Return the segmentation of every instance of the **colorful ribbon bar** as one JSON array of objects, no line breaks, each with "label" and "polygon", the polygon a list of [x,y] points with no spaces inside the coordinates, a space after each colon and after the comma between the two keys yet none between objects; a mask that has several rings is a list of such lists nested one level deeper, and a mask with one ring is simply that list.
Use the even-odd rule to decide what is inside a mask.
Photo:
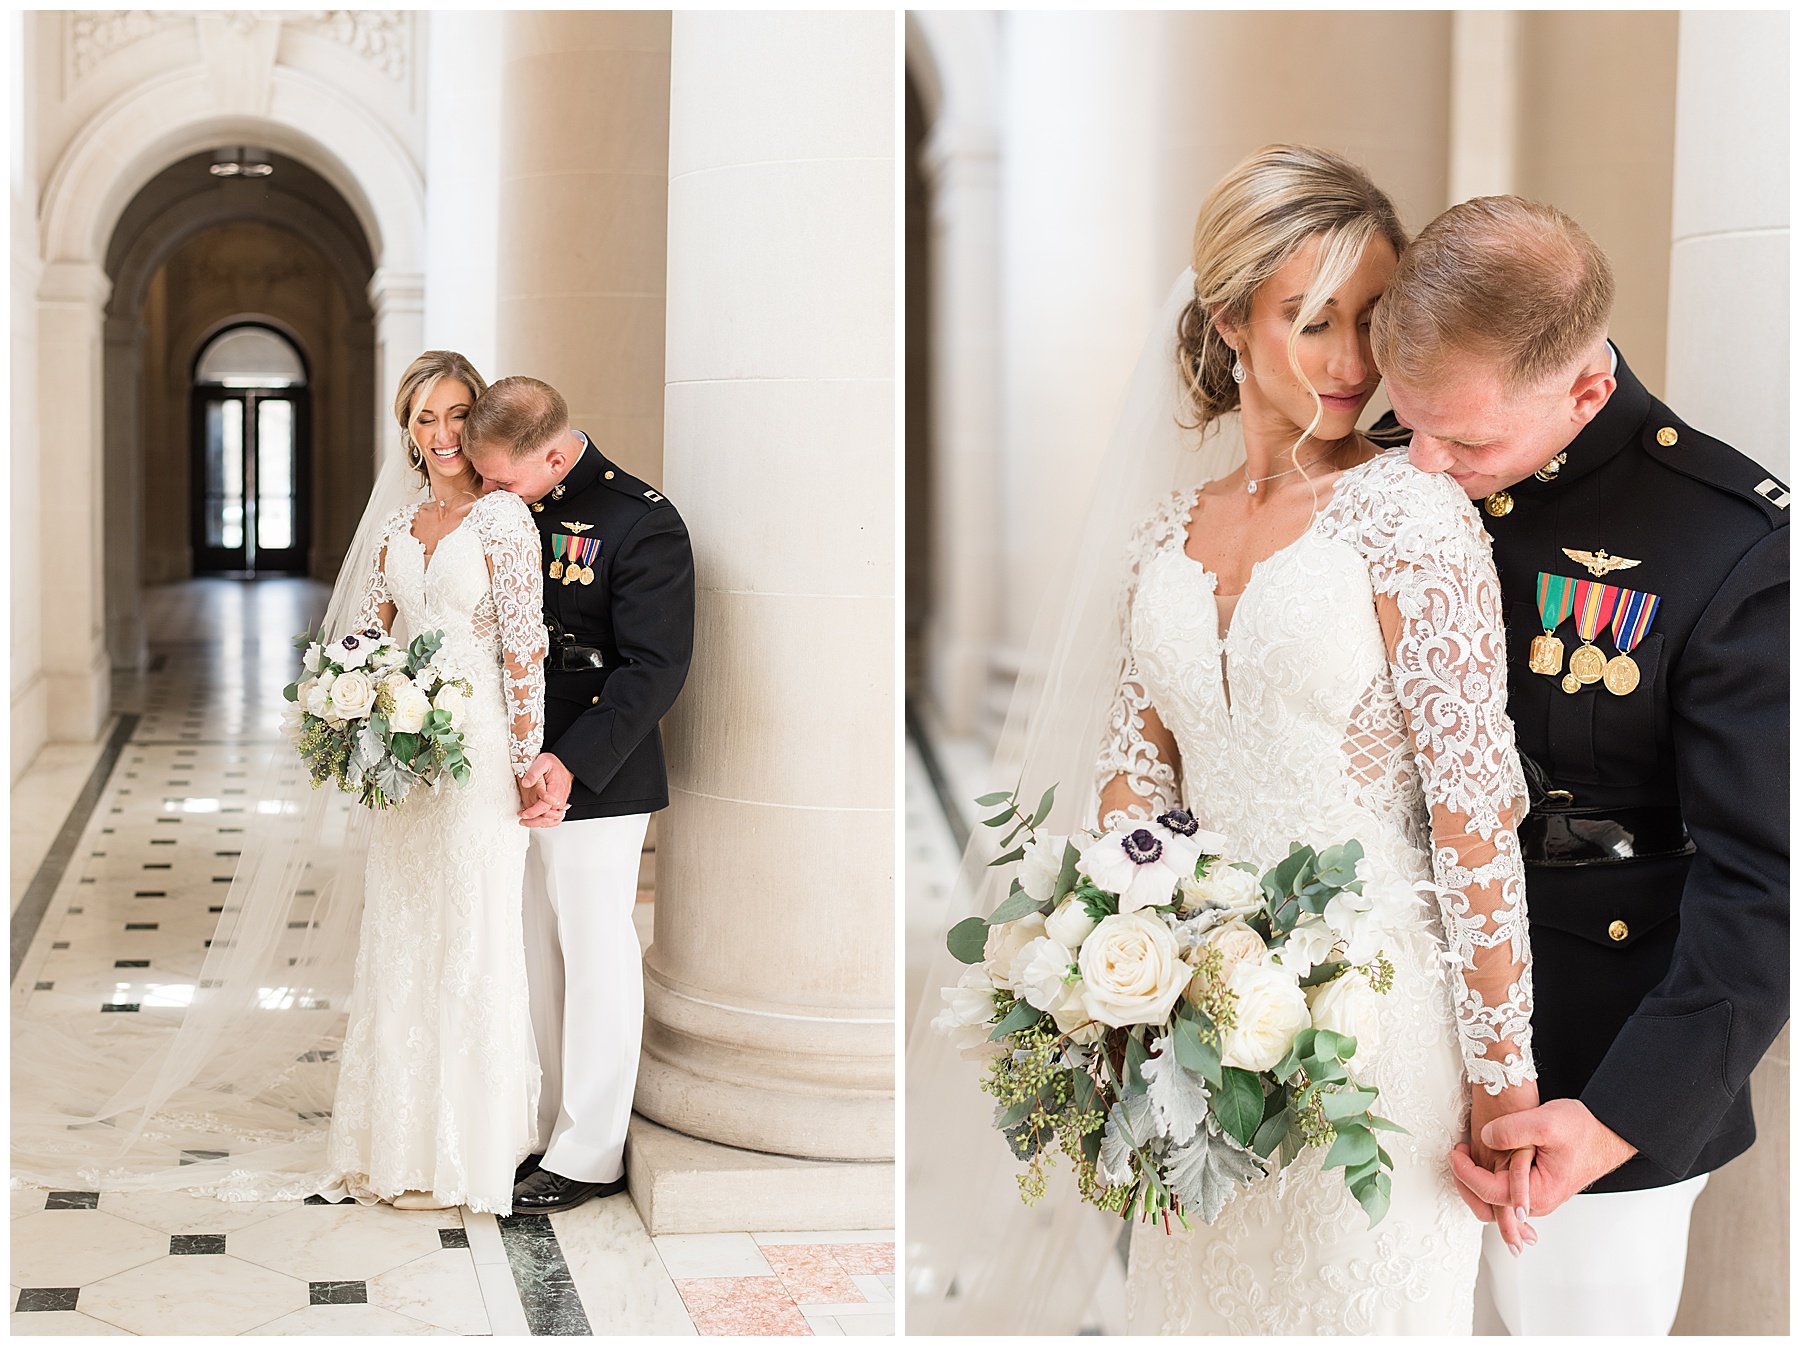
[{"label": "colorful ribbon bar", "polygon": [[1542,626],[1546,633],[1553,632],[1569,615],[1574,605],[1574,587],[1577,582],[1569,577],[1540,572],[1537,583],[1537,600]]},{"label": "colorful ribbon bar", "polygon": [[1573,605],[1577,630],[1584,643],[1591,645],[1597,635],[1613,618],[1621,593],[1616,587],[1589,580],[1576,580],[1574,584]]},{"label": "colorful ribbon bar", "polygon": [[1611,628],[1614,643],[1620,654],[1629,654],[1641,641],[1648,631],[1660,601],[1659,596],[1639,591],[1618,590],[1619,597]]}]

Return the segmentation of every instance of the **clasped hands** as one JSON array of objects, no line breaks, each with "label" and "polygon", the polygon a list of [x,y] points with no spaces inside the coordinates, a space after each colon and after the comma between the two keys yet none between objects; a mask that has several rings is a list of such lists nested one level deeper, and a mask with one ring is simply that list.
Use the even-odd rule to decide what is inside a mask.
[{"label": "clasped hands", "polygon": [[573,782],[572,774],[553,753],[542,752],[537,755],[518,784],[521,804],[518,820],[522,826],[534,828],[554,827],[562,821],[567,809]]},{"label": "clasped hands", "polygon": [[1490,1094],[1480,1085],[1471,1090],[1470,1141],[1457,1144],[1449,1157],[1459,1194],[1479,1220],[1498,1223],[1503,1238],[1516,1257],[1538,1238],[1527,1217],[1547,1214],[1637,1153],[1636,1149],[1597,1119],[1579,1099],[1555,1099],[1539,1105],[1535,1081]]}]

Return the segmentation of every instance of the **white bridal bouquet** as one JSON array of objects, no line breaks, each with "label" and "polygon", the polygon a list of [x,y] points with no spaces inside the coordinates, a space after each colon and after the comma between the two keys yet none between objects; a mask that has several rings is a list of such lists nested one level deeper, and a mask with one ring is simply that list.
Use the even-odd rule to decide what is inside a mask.
[{"label": "white bridal bouquet", "polygon": [[295,648],[305,648],[302,676],[283,690],[291,707],[284,724],[311,773],[314,788],[331,779],[371,809],[399,806],[416,783],[436,785],[446,771],[460,784],[467,781],[470,770],[458,725],[473,685],[435,661],[444,633],[429,631],[402,648],[378,626],[322,646],[305,632],[295,638]]},{"label": "white bridal bouquet", "polygon": [[1072,1162],[1084,1200],[1128,1218],[1213,1222],[1240,1187],[1285,1167],[1307,1146],[1327,1147],[1323,1167],[1343,1167],[1345,1183],[1374,1225],[1387,1213],[1393,1164],[1374,1132],[1404,1130],[1369,1111],[1379,1095],[1353,1078],[1359,1050],[1373,1051],[1394,969],[1374,942],[1356,869],[1363,850],[1354,839],[1320,853],[1300,844],[1265,874],[1220,856],[1225,842],[1179,809],[1092,839],[1038,835],[1055,795],[1053,785],[1028,817],[1011,791],[983,796],[977,804],[1006,806],[983,825],[1015,824],[1001,845],[1025,840],[990,863],[1018,866],[1008,897],[988,918],[970,917],[949,931],[948,948],[968,968],[935,1022],[965,1055],[990,1058],[983,1089],[997,1099],[995,1124],[1028,1168],[1018,1179],[1028,1204],[1045,1191],[1044,1159],[1053,1146]]}]

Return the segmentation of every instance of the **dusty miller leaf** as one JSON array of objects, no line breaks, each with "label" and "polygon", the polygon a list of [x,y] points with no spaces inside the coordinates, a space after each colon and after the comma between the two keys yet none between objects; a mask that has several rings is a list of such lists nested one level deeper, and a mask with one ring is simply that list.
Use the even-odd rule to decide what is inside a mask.
[{"label": "dusty miller leaf", "polygon": [[1210,1124],[1200,1129],[1192,1141],[1170,1153],[1166,1175],[1170,1188],[1180,1197],[1186,1210],[1196,1213],[1204,1223],[1211,1225],[1241,1186],[1246,1186],[1263,1175],[1264,1170],[1253,1155],[1236,1146],[1221,1130]]},{"label": "dusty miller leaf", "polygon": [[1208,1116],[1208,1093],[1201,1079],[1178,1062],[1169,1037],[1156,1039],[1155,1050],[1139,1067],[1147,1086],[1148,1097],[1155,1105],[1160,1116],[1164,1133],[1176,1144],[1185,1144]]},{"label": "dusty miller leaf", "polygon": [[1159,1133],[1154,1106],[1144,1092],[1124,1093],[1110,1110],[1101,1146],[1099,1166],[1101,1179],[1109,1186],[1118,1186],[1135,1181],[1130,1159],[1134,1147],[1144,1150]]}]

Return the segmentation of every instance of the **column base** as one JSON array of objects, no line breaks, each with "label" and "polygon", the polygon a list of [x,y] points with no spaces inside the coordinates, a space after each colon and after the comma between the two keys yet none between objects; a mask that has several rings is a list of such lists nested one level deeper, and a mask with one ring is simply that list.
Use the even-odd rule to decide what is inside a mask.
[{"label": "column base", "polygon": [[629,1125],[626,1158],[630,1195],[651,1235],[687,1233],[889,1229],[895,1225],[895,1165],[891,1162],[847,1162],[808,1160],[744,1150],[697,1139],[665,1128],[634,1112]]}]

